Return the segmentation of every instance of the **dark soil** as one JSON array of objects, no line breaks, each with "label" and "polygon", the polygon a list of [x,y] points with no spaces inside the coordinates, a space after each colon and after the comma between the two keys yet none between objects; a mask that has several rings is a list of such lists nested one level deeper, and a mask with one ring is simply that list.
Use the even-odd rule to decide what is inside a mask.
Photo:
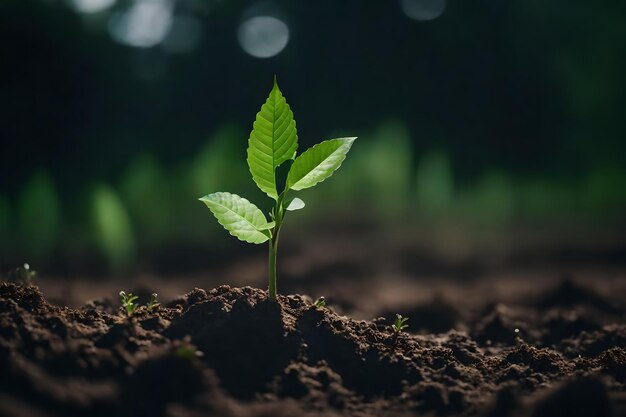
[{"label": "dark soil", "polygon": [[[0,285],[0,416],[107,416],[191,417],[196,416],[403,416],[407,415],[514,416],[626,416],[626,330],[624,305],[606,298],[568,279],[524,302],[515,304],[487,303],[474,311],[463,311],[441,296],[399,312],[410,315],[410,333],[393,334],[389,319],[357,320],[337,314],[332,308],[314,308],[309,297],[297,295],[281,296],[278,304],[270,302],[263,290],[222,286],[209,291],[197,289],[150,312],[143,306],[129,319],[110,301],[93,302],[75,309],[49,304],[37,287],[6,282]],[[380,312],[391,319],[394,310]]]}]

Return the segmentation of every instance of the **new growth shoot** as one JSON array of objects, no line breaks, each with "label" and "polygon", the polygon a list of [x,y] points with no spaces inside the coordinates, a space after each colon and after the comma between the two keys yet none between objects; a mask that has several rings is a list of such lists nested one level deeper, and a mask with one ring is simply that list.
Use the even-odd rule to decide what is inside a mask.
[{"label": "new growth shoot", "polygon": [[315,307],[317,308],[321,308],[326,306],[326,301],[324,296],[322,296],[316,300],[314,304]]},{"label": "new growth shoot", "polygon": [[36,271],[32,269],[28,263],[24,263],[23,266],[18,267],[8,272],[8,277],[10,281],[16,282],[24,284],[30,284],[37,275]]},{"label": "new growth shoot", "polygon": [[269,281],[268,288],[269,298],[275,302],[277,293],[276,280],[276,265],[279,235],[286,213],[304,208],[305,204],[301,199],[291,196],[294,192],[310,188],[330,177],[341,165],[356,138],[352,137],[326,140],[297,155],[298,139],[295,121],[291,110],[274,79],[274,85],[265,103],[257,114],[248,142],[247,161],[252,177],[258,188],[275,201],[268,220],[261,210],[248,200],[237,195],[226,192],[216,192],[200,198],[208,207],[223,227],[240,240],[256,244],[269,242]]},{"label": "new growth shoot", "polygon": [[121,299],[122,305],[125,309],[128,317],[132,316],[135,311],[139,306],[136,302],[139,296],[136,296],[131,293],[126,294],[123,290],[119,294]]},{"label": "new growth shoot", "polygon": [[[119,293],[121,300],[122,306],[126,311],[128,317],[132,316],[139,307],[139,305],[136,301],[138,300],[138,296],[134,295],[131,293],[125,293],[124,291],[120,291]],[[152,312],[156,308],[160,306],[160,304],[157,299],[158,295],[157,293],[152,293],[149,302],[144,306],[148,312]]]},{"label": "new growth shoot", "polygon": [[158,295],[157,293],[152,293],[149,301],[146,305],[146,309],[150,312],[154,309],[160,305],[157,299]]},{"label": "new growth shoot", "polygon": [[393,325],[392,326],[393,331],[396,336],[400,334],[405,328],[408,328],[408,324],[405,323],[410,319],[408,317],[404,317],[400,314],[396,314],[396,319]]}]

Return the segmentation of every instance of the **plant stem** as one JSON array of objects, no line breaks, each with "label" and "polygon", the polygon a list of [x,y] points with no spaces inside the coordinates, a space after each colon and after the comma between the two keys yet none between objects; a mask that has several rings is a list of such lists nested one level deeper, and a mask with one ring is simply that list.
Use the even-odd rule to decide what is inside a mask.
[{"label": "plant stem", "polygon": [[271,238],[269,241],[269,283],[268,290],[270,301],[277,301],[276,276],[276,264],[277,258],[278,240],[281,227],[285,212],[283,208],[284,191],[278,198],[273,211],[273,217],[275,222],[275,226],[271,231]]},{"label": "plant stem", "polygon": [[269,285],[268,289],[269,297],[271,301],[276,301],[277,296],[276,283],[276,269],[277,247],[276,243],[273,238],[269,240]]}]

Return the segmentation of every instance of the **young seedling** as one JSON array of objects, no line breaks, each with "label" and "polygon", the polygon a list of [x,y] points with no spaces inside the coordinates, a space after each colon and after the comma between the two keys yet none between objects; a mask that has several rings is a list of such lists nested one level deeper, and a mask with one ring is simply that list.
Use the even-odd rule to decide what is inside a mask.
[{"label": "young seedling", "polygon": [[157,293],[152,293],[151,296],[150,301],[146,304],[146,308],[148,312],[152,312],[152,310],[156,308],[160,305],[157,299],[158,295]]},{"label": "young seedling", "polygon": [[405,323],[410,319],[408,317],[404,317],[400,314],[396,314],[396,319],[392,327],[394,334],[396,337],[406,328],[408,328],[408,324]]},{"label": "young seedling", "polygon": [[135,301],[139,298],[131,293],[126,294],[124,291],[120,291],[119,296],[120,294],[122,305],[126,310],[128,317],[132,316],[135,311],[138,307],[138,303]]},{"label": "young seedling", "polygon": [[24,263],[23,266],[16,268],[8,272],[8,277],[10,281],[23,284],[30,284],[37,275],[36,271],[31,269],[30,265],[28,263]]},{"label": "young seedling", "polygon": [[324,296],[322,296],[316,300],[314,304],[315,307],[317,308],[321,308],[326,306],[326,301]]},{"label": "young seedling", "polygon": [[175,354],[180,358],[188,360],[191,360],[198,357],[203,356],[203,353],[195,349],[194,347],[186,345],[183,345],[176,349]]},{"label": "young seedling", "polygon": [[287,211],[295,211],[303,208],[305,204],[301,199],[288,194],[312,187],[330,177],[341,165],[356,138],[354,137],[326,140],[297,155],[298,141],[295,121],[291,110],[274,79],[274,85],[266,101],[257,115],[248,141],[247,160],[252,177],[258,188],[274,200],[274,206],[269,215],[269,221],[258,207],[246,199],[227,192],[216,192],[200,198],[208,207],[222,226],[234,236],[243,241],[256,244],[269,242],[269,278],[268,293],[271,300],[276,301],[277,288],[276,283],[276,264],[279,234]]}]

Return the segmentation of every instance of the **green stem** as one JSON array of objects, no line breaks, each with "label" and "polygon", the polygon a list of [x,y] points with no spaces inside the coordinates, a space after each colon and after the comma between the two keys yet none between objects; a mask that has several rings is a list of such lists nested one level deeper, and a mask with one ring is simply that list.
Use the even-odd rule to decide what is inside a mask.
[{"label": "green stem", "polygon": [[268,291],[270,300],[276,301],[277,297],[276,282],[276,267],[277,251],[277,247],[276,243],[272,237],[269,242],[269,284]]},{"label": "green stem", "polygon": [[277,301],[276,276],[276,267],[278,244],[278,240],[281,227],[285,212],[282,205],[285,194],[284,191],[278,198],[273,211],[273,217],[275,222],[275,226],[271,231],[271,238],[269,241],[269,281],[268,290],[270,301]]}]

